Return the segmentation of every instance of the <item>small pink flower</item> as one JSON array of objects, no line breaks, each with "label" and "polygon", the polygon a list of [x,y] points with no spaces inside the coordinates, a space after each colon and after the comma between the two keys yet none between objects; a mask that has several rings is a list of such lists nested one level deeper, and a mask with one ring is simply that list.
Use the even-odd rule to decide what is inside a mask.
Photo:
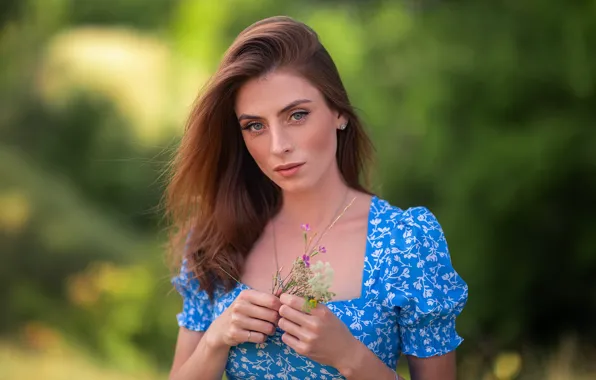
[{"label": "small pink flower", "polygon": [[310,231],[310,227],[309,224],[302,224],[301,227],[304,231]]},{"label": "small pink flower", "polygon": [[309,268],[310,266],[310,256],[308,255],[304,255],[303,254],[302,259],[304,262],[306,267]]},{"label": "small pink flower", "polygon": [[319,246],[319,252],[324,253],[326,253],[326,248],[323,246]]}]

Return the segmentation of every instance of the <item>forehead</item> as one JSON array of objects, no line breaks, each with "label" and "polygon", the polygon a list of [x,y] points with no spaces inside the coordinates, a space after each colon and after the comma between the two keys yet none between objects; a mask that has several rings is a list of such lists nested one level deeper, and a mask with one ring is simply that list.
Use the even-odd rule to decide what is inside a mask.
[{"label": "forehead", "polygon": [[315,102],[324,100],[317,88],[313,86],[310,82],[297,74],[285,71],[275,71],[263,76],[251,79],[241,86],[236,95],[235,110],[237,115],[244,114],[251,114],[263,116],[270,116],[276,113],[290,103],[298,99],[308,99]]}]

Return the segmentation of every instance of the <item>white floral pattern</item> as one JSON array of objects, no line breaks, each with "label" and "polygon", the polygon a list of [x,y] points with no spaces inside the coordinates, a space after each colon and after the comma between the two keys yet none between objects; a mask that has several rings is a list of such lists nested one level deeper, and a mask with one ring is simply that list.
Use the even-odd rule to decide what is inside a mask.
[{"label": "white floral pattern", "polygon": [[[433,214],[425,207],[414,207],[404,211],[377,197],[373,197],[369,214],[368,237],[361,297],[350,300],[332,301],[326,304],[332,312],[348,326],[353,335],[363,343],[391,368],[396,368],[399,354],[427,357],[444,354],[455,349],[463,340],[456,332],[455,321],[467,302],[468,286],[453,268],[447,244],[441,226]],[[226,368],[226,374],[229,379],[316,379],[327,380],[344,378],[335,368],[322,365],[298,354],[281,341],[283,330],[278,329],[264,344],[245,343],[231,348]],[[210,303],[205,292],[199,289],[198,281],[185,271],[184,263],[181,273],[172,280],[183,299],[183,309],[177,316],[179,325],[195,331],[203,331],[231,304],[241,291],[249,287],[241,283],[227,294],[221,289],[216,290],[214,304]]]}]

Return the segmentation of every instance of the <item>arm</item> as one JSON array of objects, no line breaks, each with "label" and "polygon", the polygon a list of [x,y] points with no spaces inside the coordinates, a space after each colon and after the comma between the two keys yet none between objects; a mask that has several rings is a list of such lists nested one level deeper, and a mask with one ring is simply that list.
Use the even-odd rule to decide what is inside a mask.
[{"label": "arm", "polygon": [[408,364],[411,377],[412,380],[456,380],[456,368],[455,351],[452,351],[447,354],[425,358],[420,358],[413,356],[407,356]]},{"label": "arm", "polygon": [[[338,371],[349,380],[354,379],[360,380],[371,379],[388,379],[392,380],[397,379],[396,372],[388,368],[376,355],[360,342],[356,340],[357,344],[354,349],[349,351],[353,355],[345,356],[343,361],[338,366]],[[455,350],[444,355],[422,358],[410,355],[407,356],[409,371],[411,376],[411,380],[456,380],[456,369]]]},{"label": "arm", "polygon": [[[390,243],[391,249],[402,259],[392,262],[399,274],[410,279],[409,289],[397,291],[391,302],[398,314],[397,320],[399,328],[401,354],[407,358],[411,379],[415,380],[456,379],[455,351],[463,340],[456,331],[456,320],[465,306],[468,296],[468,286],[454,268],[446,239],[441,226],[435,216],[427,209],[419,207],[410,209],[403,214],[401,228],[396,229],[393,233],[394,240]],[[389,285],[395,287],[394,283]]]},{"label": "arm", "polygon": [[[402,380],[402,378],[397,376],[396,371],[388,367],[370,350],[366,346],[356,339],[354,339],[354,349],[347,351],[353,354],[345,356],[341,362],[336,367],[345,378],[349,380],[395,380],[397,379]],[[418,380],[413,377],[412,380]]]},{"label": "arm", "polygon": [[223,375],[229,352],[229,347],[223,346],[218,347],[210,343],[208,332],[195,332],[182,327],[179,331],[175,354],[169,378],[171,380],[197,379],[197,374],[201,374],[201,379],[221,379]]},{"label": "arm", "polygon": [[197,327],[196,332],[184,327],[184,322],[180,330],[177,343],[176,352],[169,379],[174,380],[221,379],[226,365],[230,347],[246,342],[259,343],[265,342],[268,336],[274,333],[278,318],[279,302],[278,298],[273,295],[253,290],[243,290],[228,308],[208,326],[205,332],[198,330],[207,324],[189,323],[188,326]]}]

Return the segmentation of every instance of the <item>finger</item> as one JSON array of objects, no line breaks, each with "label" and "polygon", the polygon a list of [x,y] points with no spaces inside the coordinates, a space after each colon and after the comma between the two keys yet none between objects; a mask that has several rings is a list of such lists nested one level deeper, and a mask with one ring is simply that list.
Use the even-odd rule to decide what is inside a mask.
[{"label": "finger", "polygon": [[300,355],[304,355],[308,352],[305,348],[305,344],[295,337],[288,333],[284,333],[282,336],[282,341],[287,345],[293,349]]},{"label": "finger", "polygon": [[246,330],[240,330],[238,333],[238,341],[241,342],[260,343],[264,343],[267,339],[267,335],[261,333],[256,331]]},{"label": "finger", "polygon": [[266,335],[273,335],[275,331],[275,325],[269,322],[239,314],[235,314],[233,317],[233,322],[239,327],[243,329],[262,333]]},{"label": "finger", "polygon": [[303,310],[305,303],[306,302],[304,298],[289,294],[285,293],[282,293],[279,299],[281,303],[281,304],[289,306],[296,310],[301,311]]},{"label": "finger", "polygon": [[299,325],[285,318],[281,318],[279,322],[279,326],[281,329],[295,337],[301,341],[305,342],[309,342],[313,340],[312,334],[307,330],[303,328]]},{"label": "finger", "polygon": [[310,315],[284,304],[280,307],[279,311],[279,315],[284,318],[297,324],[304,327],[311,327]]},{"label": "finger", "polygon": [[279,313],[274,310],[247,302],[239,302],[239,303],[236,309],[236,312],[250,317],[267,321],[276,325],[279,319]]},{"label": "finger", "polygon": [[242,291],[239,297],[250,302],[251,303],[277,311],[281,305],[279,298],[271,294],[250,289]]},{"label": "finger", "polygon": [[333,314],[329,309],[326,304],[320,303],[318,303],[316,307],[310,310],[310,315],[324,319],[330,315],[334,315]]}]

